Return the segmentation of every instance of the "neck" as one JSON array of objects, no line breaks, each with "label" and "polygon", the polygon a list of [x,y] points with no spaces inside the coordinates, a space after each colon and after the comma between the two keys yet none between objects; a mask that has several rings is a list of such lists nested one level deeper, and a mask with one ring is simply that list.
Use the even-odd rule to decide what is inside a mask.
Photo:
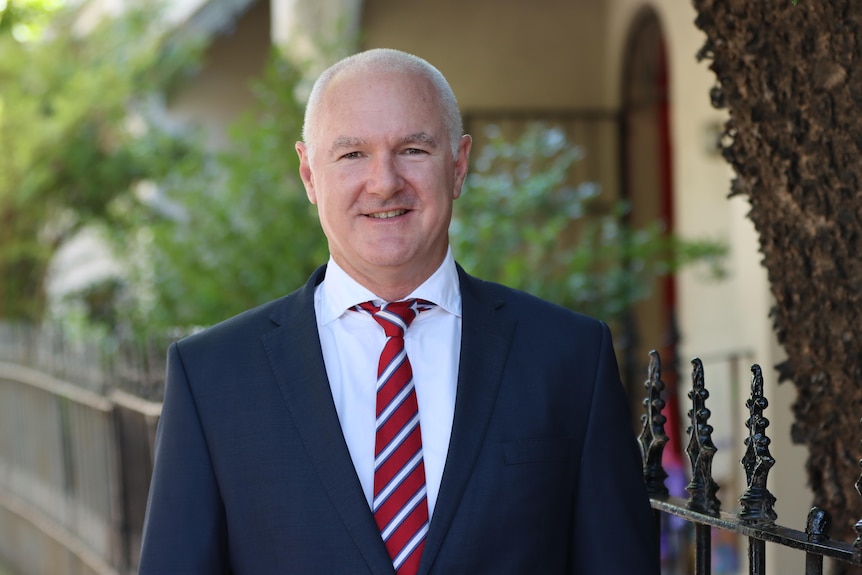
[{"label": "neck", "polygon": [[377,296],[385,301],[389,302],[398,301],[406,298],[410,294],[430,276],[408,279],[409,278],[386,277],[382,277],[378,275],[374,277],[358,277],[353,274],[348,272],[356,281],[371,291]]},{"label": "neck", "polygon": [[445,258],[445,252],[440,260],[433,265],[414,269],[405,269],[401,267],[381,267],[366,271],[350,265],[336,257],[334,259],[347,275],[385,301],[390,302],[403,300],[430,277],[439,267]]}]

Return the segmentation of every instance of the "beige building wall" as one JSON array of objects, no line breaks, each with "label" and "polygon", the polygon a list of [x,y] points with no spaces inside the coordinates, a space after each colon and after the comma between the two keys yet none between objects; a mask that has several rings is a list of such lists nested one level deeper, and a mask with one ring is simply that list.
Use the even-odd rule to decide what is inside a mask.
[{"label": "beige building wall", "polygon": [[595,24],[604,20],[606,4],[603,0],[538,0],[527,2],[520,0],[438,0],[434,2],[365,0],[362,15],[362,46],[367,47],[389,47],[410,51],[433,62],[448,78],[465,113],[478,109],[548,108],[553,109],[605,109],[607,100],[598,77],[605,47],[603,31]]},{"label": "beige building wall", "polygon": [[168,112],[172,121],[202,129],[209,144],[221,147],[227,143],[228,129],[241,113],[250,108],[253,102],[251,83],[261,75],[272,44],[270,38],[270,8],[268,0],[259,0],[242,13],[236,21],[228,24],[212,37],[203,55],[202,63],[195,75],[183,84],[181,88],[168,98]]}]

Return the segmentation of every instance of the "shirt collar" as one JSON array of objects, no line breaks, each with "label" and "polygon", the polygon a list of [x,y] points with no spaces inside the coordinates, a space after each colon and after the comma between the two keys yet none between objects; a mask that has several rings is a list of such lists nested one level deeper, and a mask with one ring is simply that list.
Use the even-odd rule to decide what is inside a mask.
[{"label": "shirt collar", "polygon": [[[352,307],[362,302],[371,301],[382,302],[383,300],[348,275],[330,256],[327,266],[324,280],[318,287],[322,305],[320,321],[322,326],[335,320]],[[419,298],[432,302],[444,310],[456,316],[461,317],[461,304],[460,285],[453,255],[450,246],[442,263],[434,273],[404,299]]]}]

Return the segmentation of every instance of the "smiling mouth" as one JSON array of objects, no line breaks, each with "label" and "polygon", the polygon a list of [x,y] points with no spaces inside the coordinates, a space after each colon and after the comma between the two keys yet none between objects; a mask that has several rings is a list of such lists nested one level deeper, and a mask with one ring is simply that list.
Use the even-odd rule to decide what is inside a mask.
[{"label": "smiling mouth", "polygon": [[399,216],[407,213],[409,211],[401,208],[396,210],[391,210],[382,212],[370,213],[366,216],[376,219],[387,219]]}]

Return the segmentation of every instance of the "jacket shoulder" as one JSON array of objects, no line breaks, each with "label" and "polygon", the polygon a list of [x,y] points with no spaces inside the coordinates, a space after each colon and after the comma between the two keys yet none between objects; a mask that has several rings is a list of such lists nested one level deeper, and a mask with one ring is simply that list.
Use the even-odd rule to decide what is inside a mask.
[{"label": "jacket shoulder", "polygon": [[314,324],[314,293],[316,286],[322,279],[325,272],[324,265],[313,274],[305,285],[289,294],[252,308],[186,337],[177,342],[177,346],[188,352],[195,350],[209,350],[217,352],[228,346],[239,346],[258,341],[260,337],[279,326],[291,322],[298,325],[302,322]]},{"label": "jacket shoulder", "polygon": [[580,329],[592,329],[601,331],[606,328],[605,322],[587,314],[571,310],[560,305],[543,299],[527,292],[506,286],[498,283],[477,278],[460,270],[461,274],[462,292],[467,291],[481,301],[486,302],[517,320],[527,320],[543,322],[553,326],[571,325]]}]

